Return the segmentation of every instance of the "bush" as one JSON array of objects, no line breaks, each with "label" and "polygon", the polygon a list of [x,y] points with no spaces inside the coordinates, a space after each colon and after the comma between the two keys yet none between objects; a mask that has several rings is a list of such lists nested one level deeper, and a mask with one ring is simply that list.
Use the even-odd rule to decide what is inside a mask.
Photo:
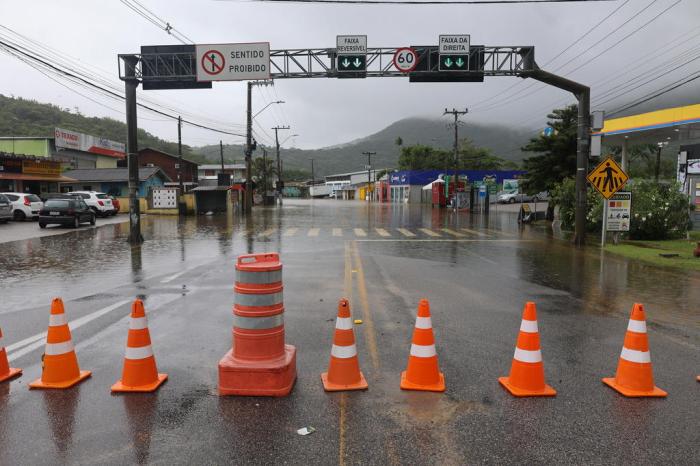
[{"label": "bush", "polygon": [[[632,191],[632,204],[630,230],[628,234],[630,239],[659,240],[674,238],[683,236],[689,227],[688,204],[688,197],[680,192],[677,184],[661,185],[651,181],[638,181],[627,185],[626,190]],[[573,230],[575,221],[575,180],[571,178],[566,178],[551,191],[551,204],[559,206],[560,210],[559,214],[563,229]],[[587,230],[591,232],[600,232],[602,225],[602,197],[589,186],[588,195]]]}]

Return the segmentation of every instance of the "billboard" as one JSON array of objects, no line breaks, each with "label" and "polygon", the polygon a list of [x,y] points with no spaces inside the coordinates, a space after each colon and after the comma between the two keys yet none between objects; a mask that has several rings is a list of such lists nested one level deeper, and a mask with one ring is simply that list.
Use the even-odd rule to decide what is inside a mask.
[{"label": "billboard", "polygon": [[107,156],[123,158],[126,154],[125,144],[85,134],[59,128],[55,128],[55,144],[57,149],[69,149]]}]

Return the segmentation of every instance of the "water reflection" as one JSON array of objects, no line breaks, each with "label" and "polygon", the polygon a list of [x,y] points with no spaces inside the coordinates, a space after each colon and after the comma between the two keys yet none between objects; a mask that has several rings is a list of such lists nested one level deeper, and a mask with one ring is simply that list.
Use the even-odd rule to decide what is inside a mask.
[{"label": "water reflection", "polygon": [[70,389],[64,390],[46,390],[42,391],[44,407],[48,418],[48,423],[51,430],[53,442],[60,458],[65,460],[66,456],[72,445],[75,420],[75,414],[80,393],[81,385],[78,385]]},{"label": "water reflection", "polygon": [[139,465],[148,463],[154,421],[158,399],[156,394],[131,394],[119,396],[122,398],[132,440],[132,444],[135,461]]}]

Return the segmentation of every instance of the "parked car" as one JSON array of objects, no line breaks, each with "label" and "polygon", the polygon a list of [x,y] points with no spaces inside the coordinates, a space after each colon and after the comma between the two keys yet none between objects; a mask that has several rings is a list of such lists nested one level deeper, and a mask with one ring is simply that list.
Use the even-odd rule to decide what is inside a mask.
[{"label": "parked car", "polygon": [[499,203],[509,203],[532,202],[532,197],[526,194],[522,193],[508,193],[502,192],[498,194],[497,201]]},{"label": "parked car", "polygon": [[12,203],[13,219],[16,221],[23,221],[28,218],[35,219],[39,217],[39,210],[43,207],[43,203],[39,197],[34,194],[27,193],[5,192],[0,194],[4,194]]},{"label": "parked car", "polygon": [[532,196],[532,202],[538,202],[545,201],[549,200],[549,192],[547,191],[542,191]]},{"label": "parked car", "polygon": [[72,199],[68,198],[62,199],[48,199],[40,212],[39,221],[39,227],[44,228],[50,224],[55,224],[68,225],[77,228],[83,223],[89,222],[92,226],[96,224],[96,215],[92,209],[81,199]]},{"label": "parked car", "polygon": [[41,196],[42,201],[45,203],[47,200],[52,199],[82,199],[81,195],[76,194],[64,193],[46,193]]},{"label": "parked car", "polygon": [[12,204],[10,200],[4,195],[0,193],[0,223],[6,223],[13,218],[13,213]]},{"label": "parked car", "polygon": [[96,216],[101,216],[105,217],[111,215],[115,215],[117,212],[110,197],[105,193],[93,191],[73,191],[67,194],[76,194],[82,197],[85,203],[92,209]]}]

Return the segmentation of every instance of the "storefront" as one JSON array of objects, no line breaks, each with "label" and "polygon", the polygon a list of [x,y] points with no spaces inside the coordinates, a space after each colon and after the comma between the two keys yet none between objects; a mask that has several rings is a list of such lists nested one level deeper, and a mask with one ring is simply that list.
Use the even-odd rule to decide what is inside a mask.
[{"label": "storefront", "polygon": [[0,192],[14,192],[31,193],[41,196],[47,193],[59,192],[59,183],[76,181],[61,175],[61,162],[43,158],[16,156],[0,152]]}]

